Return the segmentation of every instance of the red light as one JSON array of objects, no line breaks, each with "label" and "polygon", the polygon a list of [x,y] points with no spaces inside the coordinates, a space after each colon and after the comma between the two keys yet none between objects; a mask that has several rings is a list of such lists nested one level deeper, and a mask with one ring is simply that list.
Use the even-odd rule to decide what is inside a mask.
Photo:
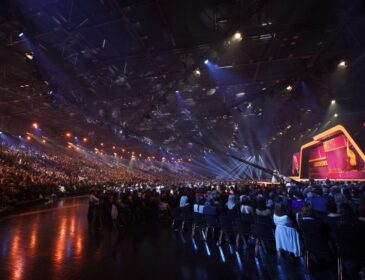
[{"label": "red light", "polygon": [[100,143],[100,146],[104,146],[104,143]]},{"label": "red light", "polygon": [[111,148],[114,150],[117,148],[114,146]]},{"label": "red light", "polygon": [[89,140],[87,138],[83,138],[83,142],[87,142]]},{"label": "red light", "polygon": [[45,145],[46,142],[45,138],[44,140],[43,138],[42,143],[44,143]]},{"label": "red light", "polygon": [[66,137],[70,138],[72,135],[70,132],[67,132],[66,135]]},{"label": "red light", "polygon": [[25,138],[30,141],[32,139],[30,138],[32,137],[28,136]]},{"label": "red light", "polygon": [[32,124],[33,128],[38,129],[38,124],[36,123],[34,123]]}]

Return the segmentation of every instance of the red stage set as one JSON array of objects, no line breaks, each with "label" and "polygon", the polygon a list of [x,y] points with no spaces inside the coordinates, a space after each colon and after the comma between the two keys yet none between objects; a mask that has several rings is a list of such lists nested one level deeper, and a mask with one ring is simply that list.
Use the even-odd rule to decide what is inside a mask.
[{"label": "red stage set", "polygon": [[365,157],[364,153],[345,128],[342,125],[338,125],[315,136],[312,141],[302,146],[300,152],[293,155],[292,169],[293,179],[301,180],[310,178],[319,179],[352,180],[365,180]]}]

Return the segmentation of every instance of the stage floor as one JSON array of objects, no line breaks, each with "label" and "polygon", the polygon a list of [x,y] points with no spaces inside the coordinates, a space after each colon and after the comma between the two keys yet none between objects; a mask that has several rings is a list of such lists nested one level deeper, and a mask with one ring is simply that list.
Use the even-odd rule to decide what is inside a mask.
[{"label": "stage floor", "polygon": [[[205,244],[200,237],[192,239],[189,231],[182,235],[171,230],[170,226],[156,223],[152,223],[137,225],[121,230],[119,234],[108,228],[101,230],[89,231],[86,216],[88,204],[87,197],[66,199],[49,208],[38,207],[21,214],[14,215],[0,222],[0,279],[25,280],[39,279],[58,279],[62,280],[73,279],[157,279],[161,280],[190,279],[306,279],[304,272],[302,260],[296,261],[278,260],[274,254],[255,259],[253,255],[253,246],[246,249],[241,248],[236,252],[233,246],[226,244],[220,248],[212,240]],[[313,266],[315,273],[313,279],[336,279],[336,270],[335,265],[329,269],[319,269]]]}]

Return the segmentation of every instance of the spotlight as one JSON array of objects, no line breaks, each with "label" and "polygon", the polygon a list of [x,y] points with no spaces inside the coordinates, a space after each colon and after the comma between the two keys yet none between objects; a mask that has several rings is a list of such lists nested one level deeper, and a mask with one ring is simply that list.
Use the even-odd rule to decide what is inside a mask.
[{"label": "spotlight", "polygon": [[30,51],[26,52],[25,51],[25,55],[27,59],[32,60],[34,59],[34,53]]},{"label": "spotlight", "polygon": [[20,139],[22,139],[22,136],[20,135],[17,137]]},{"label": "spotlight", "polygon": [[331,100],[331,103],[332,105],[336,103],[336,100]]},{"label": "spotlight", "polygon": [[207,58],[204,62],[204,64],[208,64],[209,62],[209,60]]},{"label": "spotlight", "polygon": [[346,61],[343,60],[338,63],[338,68],[346,68],[347,66],[347,65]]},{"label": "spotlight", "polygon": [[112,149],[115,150],[117,148],[114,146],[112,146]]},{"label": "spotlight", "polygon": [[179,90],[176,90],[175,93],[178,94],[180,93]]},{"label": "spotlight", "polygon": [[71,133],[67,132],[66,135],[67,138],[69,138],[73,135]]},{"label": "spotlight", "polygon": [[337,118],[338,116],[337,112],[336,114],[335,112],[334,117]]},{"label": "spotlight", "polygon": [[239,41],[243,40],[242,39],[242,34],[240,32],[236,32],[234,35],[234,40]]},{"label": "spotlight", "polygon": [[38,124],[36,123],[34,123],[32,124],[33,128],[38,129]]},{"label": "spotlight", "polygon": [[19,33],[18,37],[20,38],[24,36],[24,33],[22,32],[20,33]]},{"label": "spotlight", "polygon": [[102,143],[101,141],[100,146],[102,146],[103,148],[104,145],[103,141]]},{"label": "spotlight", "polygon": [[29,141],[32,139],[30,138],[32,137],[28,136],[25,138]]},{"label": "spotlight", "polygon": [[2,133],[4,132],[0,131],[0,135],[4,134]]},{"label": "spotlight", "polygon": [[198,69],[197,68],[194,72],[196,76],[200,76],[201,74],[200,70]]},{"label": "spotlight", "polygon": [[68,149],[71,149],[73,147],[70,145],[68,145]]},{"label": "spotlight", "polygon": [[87,137],[83,138],[83,142],[87,142],[89,140],[86,138]]},{"label": "spotlight", "polygon": [[42,143],[45,144],[46,142],[45,138],[44,140],[43,138]]},{"label": "spotlight", "polygon": [[286,88],[287,91],[292,91],[293,89],[294,88],[290,85],[289,84]]}]

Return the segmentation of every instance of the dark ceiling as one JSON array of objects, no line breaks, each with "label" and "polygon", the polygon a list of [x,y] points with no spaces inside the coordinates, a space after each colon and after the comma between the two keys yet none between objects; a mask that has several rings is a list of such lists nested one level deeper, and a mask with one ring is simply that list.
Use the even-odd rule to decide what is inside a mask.
[{"label": "dark ceiling", "polygon": [[[203,158],[206,153],[216,153],[213,170],[204,170],[216,176],[230,165],[218,151],[229,152],[246,159],[261,157],[260,165],[286,172],[290,166],[291,154],[318,131],[325,129],[336,123],[342,123],[360,138],[364,135],[365,110],[364,91],[365,5],[363,1],[339,0],[280,0],[243,0],[221,1],[193,0],[178,1],[172,0],[138,1],[102,0],[11,0],[2,2],[0,12],[0,57],[1,61],[0,92],[0,128],[16,135],[25,133],[33,121],[39,122],[48,136],[63,144],[65,131],[90,138],[90,147],[104,141],[108,147],[115,145],[146,154],[158,155],[167,150],[179,157],[193,157],[200,167],[204,166]],[[336,112],[340,116],[334,119],[330,101],[336,99]],[[337,65],[344,58],[349,65],[346,69],[338,69]],[[232,39],[236,31],[242,32],[243,39],[239,41]],[[23,55],[28,51],[35,53],[31,62]],[[289,84],[294,90],[285,90]],[[204,64],[205,59],[209,59],[209,65]]]}]

